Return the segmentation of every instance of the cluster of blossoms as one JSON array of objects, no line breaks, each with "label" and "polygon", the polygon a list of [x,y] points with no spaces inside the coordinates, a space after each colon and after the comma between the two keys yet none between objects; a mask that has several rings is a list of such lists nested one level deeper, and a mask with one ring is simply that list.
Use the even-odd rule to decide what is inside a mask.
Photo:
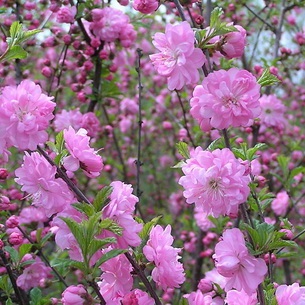
[{"label": "cluster of blossoms", "polygon": [[173,239],[171,235],[171,227],[169,224],[164,230],[159,224],[152,229],[150,233],[150,237],[146,245],[143,249],[143,252],[145,256],[150,262],[154,262],[155,266],[152,272],[152,277],[156,284],[164,290],[168,288],[178,288],[185,280],[183,265],[179,261],[178,263],[180,249],[172,247]]},{"label": "cluster of blossoms", "polygon": [[50,121],[54,118],[53,111],[56,103],[52,102],[52,97],[43,94],[40,86],[29,80],[24,80],[17,86],[5,86],[0,97],[0,127],[1,131],[0,138],[0,153],[3,153],[9,147],[14,146],[21,150],[27,150],[25,149],[35,150],[38,144],[42,144],[46,142],[48,138],[46,130],[49,126]]},{"label": "cluster of blossoms", "polygon": [[102,9],[94,9],[91,11],[92,17],[92,21],[89,26],[90,31],[93,33],[94,37],[104,42],[114,42],[117,40],[119,40],[122,46],[126,48],[132,45],[136,38],[136,32],[133,27],[130,23],[129,17],[121,11],[110,7],[106,7]]},{"label": "cluster of blossoms", "polygon": [[153,38],[153,45],[161,52],[156,54],[150,55],[150,58],[158,73],[163,76],[167,77],[168,87],[170,91],[176,89],[178,90],[182,89],[184,85],[197,83],[199,79],[199,74],[198,70],[205,62],[205,57],[201,49],[194,47],[195,38],[194,33],[189,24],[186,21],[176,25],[167,24],[165,31],[165,33],[156,33]]},{"label": "cluster of blossoms", "polygon": [[216,71],[208,75],[203,81],[201,85],[196,86],[193,93],[193,97],[190,102],[191,108],[190,113],[198,122],[203,131],[208,131],[212,128],[222,129],[230,127],[243,127],[250,126],[253,122],[261,113],[261,109],[259,101],[260,93],[260,87],[255,78],[249,71],[232,68],[227,71],[223,70]]},{"label": "cluster of blossoms", "polygon": [[202,211],[215,217],[222,215],[229,215],[236,218],[238,212],[238,208],[240,204],[246,201],[250,191],[248,184],[250,180],[249,176],[246,171],[246,167],[239,162],[231,151],[226,148],[221,150],[217,149],[213,151],[203,151],[202,147],[198,147],[190,153],[191,156],[182,167],[182,171],[186,175],[180,178],[179,183],[183,186],[185,190],[183,194],[186,199],[187,203],[194,203],[201,207]]}]

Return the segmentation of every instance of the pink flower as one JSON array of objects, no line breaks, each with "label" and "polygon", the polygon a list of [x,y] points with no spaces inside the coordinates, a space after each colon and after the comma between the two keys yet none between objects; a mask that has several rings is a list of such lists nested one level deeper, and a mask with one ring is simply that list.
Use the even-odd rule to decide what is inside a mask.
[{"label": "pink flower", "polygon": [[67,149],[71,155],[64,158],[64,167],[69,171],[75,172],[80,166],[84,170],[86,175],[89,177],[98,177],[103,167],[103,163],[102,159],[89,145],[90,138],[87,136],[87,132],[84,128],[79,129],[77,133],[75,131],[71,126],[68,130],[64,130],[64,134],[65,144]]},{"label": "pink flower", "polygon": [[292,283],[294,284],[288,286],[286,285],[281,285],[277,287],[276,292],[275,294],[278,305],[301,305],[305,304],[305,287],[303,286],[299,287],[299,283]]},{"label": "pink flower", "polygon": [[198,70],[204,63],[206,59],[203,53],[199,48],[195,48],[194,45],[195,38],[194,33],[187,21],[185,21],[177,25],[166,24],[165,34],[161,33],[156,33],[154,36],[153,45],[161,52],[156,54],[150,55],[150,58],[159,74],[167,77],[169,91],[175,89],[180,90],[184,85],[197,83],[199,79],[199,74]]},{"label": "pink flower", "polygon": [[222,215],[227,215],[236,216],[238,213],[238,208],[241,203],[245,202],[249,194],[250,190],[248,186],[249,181],[249,176],[245,174],[245,167],[237,160],[232,152],[226,148],[221,150],[217,149],[213,151],[203,151],[201,147],[197,147],[194,151],[191,152],[191,156],[181,168],[185,175],[179,179],[179,184],[183,186],[185,190],[183,193],[187,203],[194,203],[202,208],[203,212],[210,214],[215,217]]},{"label": "pink flower", "polygon": [[74,286],[74,285],[67,287],[63,293],[62,292],[62,297],[61,301],[63,305],[82,305],[91,304],[93,301],[92,297],[89,295],[87,291],[83,285],[79,284],[80,285]]},{"label": "pink flower", "polygon": [[209,131],[212,127],[222,129],[232,126],[237,127],[241,126],[245,127],[252,124],[254,118],[258,117],[261,111],[260,104],[258,100],[260,96],[260,86],[252,74],[245,70],[240,70],[236,68],[232,68],[228,71],[222,70],[216,71],[210,74],[203,80],[202,85],[196,86],[193,92],[193,97],[190,102],[191,108],[190,113],[198,122],[203,131]]},{"label": "pink flower", "polygon": [[199,290],[196,291],[191,293],[183,296],[188,300],[188,304],[191,305],[222,305],[224,304],[223,300],[219,297],[214,297],[210,294],[204,294]]},{"label": "pink flower", "polygon": [[239,291],[244,290],[247,294],[251,294],[255,291],[259,284],[263,282],[267,269],[266,263],[260,258],[256,258],[250,254],[245,244],[244,236],[240,230],[236,228],[227,230],[223,234],[222,241],[218,242],[215,247],[215,253],[213,256],[217,270],[220,274],[228,279],[225,286],[225,291],[228,291],[234,288]]},{"label": "pink flower", "polygon": [[33,152],[31,155],[26,152],[24,157],[22,166],[15,171],[16,177],[15,181],[22,186],[21,190],[27,192],[32,195],[34,206],[42,206],[45,210],[45,214],[49,217],[56,213],[63,211],[66,206],[71,204],[74,199],[74,197],[67,185],[61,178],[55,178],[56,172],[56,168],[52,166],[37,152]]},{"label": "pink flower", "polygon": [[286,191],[282,191],[277,194],[275,199],[272,201],[271,206],[271,207],[275,214],[279,216],[283,216],[286,214],[288,206],[289,206],[289,196]]},{"label": "pink flower", "polygon": [[58,12],[57,13],[57,22],[62,23],[74,23],[75,20],[74,17],[76,14],[77,10],[75,6],[71,7],[65,7],[67,6],[60,8]]},{"label": "pink flower", "polygon": [[2,153],[6,145],[7,147],[14,146],[21,150],[27,150],[25,149],[35,150],[38,144],[45,143],[48,137],[46,130],[49,126],[49,122],[53,119],[53,111],[55,107],[55,103],[51,101],[53,99],[42,93],[40,86],[29,80],[23,80],[17,87],[11,86],[5,86],[0,97],[0,128],[2,135],[0,138],[0,153]]},{"label": "pink flower", "polygon": [[164,230],[159,224],[152,229],[150,233],[150,237],[146,245],[143,249],[143,253],[149,262],[154,262],[155,266],[152,272],[152,278],[164,291],[168,288],[178,288],[185,280],[183,265],[179,261],[178,263],[180,249],[172,247],[173,239],[171,235],[171,227],[169,224]]},{"label": "pink flower", "polygon": [[286,124],[287,123],[285,118],[284,117],[285,111],[286,113],[286,108],[282,102],[282,101],[278,99],[275,95],[268,95],[268,96],[264,94],[259,100],[262,110],[262,111],[259,117],[264,128],[265,127],[271,127],[276,128],[279,130],[283,130]]},{"label": "pink flower", "polygon": [[109,218],[116,221],[123,229],[122,237],[115,234],[109,231],[103,230],[101,238],[110,237],[117,237],[117,246],[120,248],[128,248],[128,246],[135,246],[133,247],[140,246],[141,240],[138,234],[142,229],[143,225],[135,221],[133,217],[133,214],[135,210],[135,206],[138,201],[138,198],[132,194],[133,189],[132,189],[131,185],[127,185],[120,181],[115,181],[110,184],[113,188],[113,190],[110,196],[110,202],[104,207],[103,212],[103,218]]},{"label": "pink flower", "polygon": [[28,290],[34,287],[40,286],[39,285],[41,280],[52,278],[51,272],[51,268],[46,266],[41,260],[39,257],[35,257],[35,262],[31,264],[26,266],[23,272],[17,279],[17,285],[22,289],[27,291]]},{"label": "pink flower", "polygon": [[256,305],[258,301],[256,292],[252,294],[248,294],[244,291],[243,290],[239,291],[235,290],[231,290],[227,292],[226,300],[226,304],[231,305]]},{"label": "pink flower", "polygon": [[107,305],[121,305],[121,301],[127,293],[129,293],[132,288],[133,284],[133,279],[130,273],[132,270],[132,266],[124,255],[122,254],[109,260],[102,264],[100,268],[103,272],[101,276],[101,282],[97,282],[100,288],[100,291],[106,301]]},{"label": "pink flower", "polygon": [[135,0],[133,3],[133,8],[138,11],[144,14],[148,14],[152,13],[158,9],[159,5],[159,1],[157,0]]},{"label": "pink flower", "polygon": [[224,42],[226,42],[222,45],[222,49],[221,52],[227,59],[238,58],[242,56],[243,55],[246,43],[246,38],[247,34],[246,30],[242,27],[238,25],[233,26],[239,31],[235,32],[231,32],[225,35],[224,38]]},{"label": "pink flower", "polygon": [[122,301],[121,300],[122,305],[137,305],[135,304],[144,305],[154,305],[155,303],[154,299],[153,299],[145,292],[139,289],[134,289],[129,293],[125,295]]},{"label": "pink flower", "polygon": [[70,126],[77,130],[84,126],[81,125],[82,119],[82,115],[78,108],[73,110],[68,110],[70,111],[63,110],[59,113],[56,114],[54,122],[55,130],[56,132],[60,132],[61,130],[68,129]]},{"label": "pink flower", "polygon": [[89,28],[96,37],[103,41],[108,42],[113,42],[117,40],[122,40],[124,45],[126,47],[135,41],[136,33],[132,25],[129,23],[130,21],[128,16],[119,10],[110,7],[106,7],[102,9],[94,9],[91,11],[92,15],[92,21],[90,24]]}]

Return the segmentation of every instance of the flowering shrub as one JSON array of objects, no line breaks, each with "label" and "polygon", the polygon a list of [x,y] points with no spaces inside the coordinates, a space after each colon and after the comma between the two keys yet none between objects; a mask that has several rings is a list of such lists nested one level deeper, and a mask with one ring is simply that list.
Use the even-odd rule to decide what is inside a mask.
[{"label": "flowering shrub", "polygon": [[302,23],[305,9],[300,1],[194,1],[120,0],[115,4],[111,1],[21,1],[1,1],[0,78],[0,304],[43,305],[49,304],[156,305],[297,305],[304,304],[304,218],[305,214],[304,187],[304,122],[303,111],[305,92],[303,81],[305,36]]}]

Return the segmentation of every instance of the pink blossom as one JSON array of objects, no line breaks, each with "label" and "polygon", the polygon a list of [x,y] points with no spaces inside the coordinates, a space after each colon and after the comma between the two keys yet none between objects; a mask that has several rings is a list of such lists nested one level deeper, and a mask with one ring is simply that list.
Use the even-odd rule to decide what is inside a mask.
[{"label": "pink blossom", "polygon": [[60,178],[55,178],[56,172],[56,167],[49,164],[39,153],[35,152],[30,154],[26,152],[24,157],[22,166],[15,171],[16,177],[15,181],[22,186],[21,190],[27,192],[32,196],[34,206],[41,206],[45,209],[45,213],[49,218],[54,214],[64,210],[67,205],[70,205],[74,198],[66,183]]},{"label": "pink blossom", "polygon": [[101,282],[98,282],[101,294],[102,294],[107,304],[108,305],[121,305],[121,302],[125,295],[131,291],[133,284],[133,279],[130,273],[132,270],[132,266],[124,255],[122,254],[109,260],[102,264],[100,268],[103,272],[101,276]]},{"label": "pink blossom", "polygon": [[282,191],[277,194],[275,199],[272,201],[271,206],[271,207],[275,214],[279,216],[284,216],[286,213],[289,205],[290,199],[289,201],[289,196],[286,191]]},{"label": "pink blossom", "polygon": [[153,45],[161,52],[156,54],[150,55],[153,64],[160,75],[167,77],[169,91],[176,89],[178,90],[182,89],[184,85],[197,83],[199,79],[199,74],[198,70],[205,62],[205,56],[199,48],[195,48],[194,45],[195,38],[194,33],[187,21],[185,21],[177,25],[166,24],[165,34],[161,33],[156,33],[154,36]]},{"label": "pink blossom", "polygon": [[87,291],[83,285],[79,284],[80,285],[74,286],[74,285],[67,287],[63,293],[62,292],[62,297],[61,301],[63,305],[82,305],[91,304],[93,301],[92,297],[89,295]]},{"label": "pink blossom", "polygon": [[148,261],[154,262],[155,266],[152,272],[152,278],[164,291],[168,288],[178,288],[185,280],[183,265],[179,261],[178,263],[180,249],[172,247],[173,239],[171,235],[171,227],[169,224],[164,230],[159,224],[151,230],[149,239],[146,245],[143,249],[143,252]]},{"label": "pink blossom", "polygon": [[245,29],[241,26],[237,25],[233,26],[239,31],[227,33],[224,37],[224,42],[225,42],[222,46],[222,50],[221,52],[227,59],[238,58],[242,56],[243,55],[246,43],[246,39],[247,33]]},{"label": "pink blossom", "polygon": [[22,244],[23,240],[23,236],[19,233],[18,232],[14,232],[10,234],[8,240],[10,244],[15,246],[18,245]]},{"label": "pink blossom", "polygon": [[179,184],[183,186],[185,190],[183,193],[187,203],[194,203],[202,208],[203,212],[210,214],[215,217],[222,215],[227,215],[236,216],[238,213],[238,208],[241,203],[245,202],[249,194],[250,190],[248,186],[249,181],[249,176],[245,175],[245,167],[237,160],[232,152],[226,148],[221,150],[217,149],[213,151],[203,151],[201,147],[197,147],[194,151],[191,152],[191,156],[181,168],[185,175],[179,179]]},{"label": "pink blossom", "polygon": [[131,186],[120,181],[115,181],[110,184],[113,188],[113,190],[110,196],[110,201],[103,209],[103,218],[109,218],[116,221],[123,229],[122,236],[119,236],[109,231],[104,230],[102,234],[102,238],[108,237],[112,237],[112,236],[117,238],[117,246],[121,248],[128,248],[128,246],[135,246],[133,247],[140,246],[141,240],[138,234],[142,229],[143,225],[135,221],[133,217],[133,214],[135,210],[135,206],[138,201],[138,198],[132,194],[133,190]]},{"label": "pink blossom", "polygon": [[228,279],[225,286],[225,291],[228,291],[234,288],[239,291],[243,290],[248,294],[252,294],[263,280],[267,270],[267,266],[263,259],[259,258],[256,258],[250,254],[245,244],[244,236],[240,230],[236,228],[227,230],[223,234],[222,241],[218,242],[215,247],[215,253],[213,256],[217,270],[220,274]]},{"label": "pink blossom", "polygon": [[226,301],[228,305],[256,305],[258,301],[256,292],[253,292],[255,293],[248,295],[245,291],[241,290],[242,291],[233,290],[231,290],[227,292]]},{"label": "pink blossom", "polygon": [[136,33],[133,27],[130,23],[129,17],[121,11],[110,7],[106,7],[102,9],[94,9],[91,11],[92,15],[92,22],[90,22],[89,28],[94,35],[96,37],[103,41],[108,42],[113,42],[117,40],[121,40],[126,47],[135,41]]},{"label": "pink blossom", "polygon": [[88,112],[83,115],[81,121],[81,127],[88,131],[88,136],[92,137],[96,137],[101,128],[100,122],[96,116],[93,112]]},{"label": "pink blossom", "polygon": [[74,23],[75,20],[74,17],[76,14],[77,10],[75,6],[71,7],[64,6],[66,7],[61,7],[57,13],[57,22],[62,23]]},{"label": "pink blossom", "polygon": [[155,303],[154,299],[153,299],[145,292],[139,289],[134,289],[129,293],[125,295],[122,301],[121,300],[122,305],[134,305],[138,304],[139,305],[154,305]]},{"label": "pink blossom", "polygon": [[82,115],[78,108],[73,110],[68,110],[70,111],[63,110],[59,113],[56,114],[54,122],[55,130],[56,132],[60,132],[62,130],[67,129],[71,126],[72,127],[76,130],[80,129],[83,126],[81,125],[82,119]]},{"label": "pink blossom", "polygon": [[223,300],[219,297],[214,297],[210,294],[204,294],[199,290],[196,291],[191,293],[183,296],[188,300],[188,304],[191,305],[222,305],[224,304]]},{"label": "pink blossom", "polygon": [[89,177],[98,177],[103,167],[103,162],[101,156],[99,156],[89,144],[90,139],[87,135],[87,131],[82,128],[76,132],[71,126],[68,130],[64,130],[64,134],[65,144],[67,149],[71,155],[64,158],[64,165],[67,170],[74,172],[80,167],[84,170],[86,175]]},{"label": "pink blossom", "polygon": [[280,130],[284,130],[283,129],[287,123],[286,119],[284,117],[285,111],[286,113],[286,108],[281,100],[280,100],[274,95],[268,95],[268,96],[264,94],[259,100],[262,110],[262,111],[259,117],[264,128],[265,127],[271,127],[276,128]]},{"label": "pink blossom", "polygon": [[305,304],[305,287],[303,286],[299,287],[299,283],[294,283],[291,285],[281,285],[277,287],[276,292],[275,294],[278,305],[301,305]]},{"label": "pink blossom", "polygon": [[25,268],[20,276],[18,276],[17,281],[16,280],[18,286],[22,289],[27,291],[28,290],[34,287],[40,286],[39,285],[41,280],[45,279],[52,278],[51,272],[51,268],[46,266],[41,260],[39,257],[36,257],[33,263],[29,265],[26,265]]},{"label": "pink blossom", "polygon": [[133,8],[138,11],[144,14],[148,14],[152,13],[158,9],[159,5],[159,1],[157,0],[135,0],[133,3]]},{"label": "pink blossom", "polygon": [[25,149],[35,150],[38,144],[45,143],[48,137],[46,130],[48,128],[50,120],[54,117],[52,113],[55,107],[55,103],[51,101],[53,99],[42,93],[40,86],[29,80],[23,80],[17,87],[13,86],[5,86],[0,97],[0,127],[2,136],[0,136],[0,153],[4,152],[5,145],[9,147],[14,146],[21,150],[27,150]]},{"label": "pink blossom", "polygon": [[231,127],[249,126],[253,123],[253,119],[259,116],[261,111],[260,104],[258,100],[260,96],[260,86],[257,82],[255,77],[248,71],[235,68],[231,68],[229,71],[221,70],[211,73],[203,80],[202,85],[196,86],[193,92],[193,97],[190,102],[191,108],[190,113],[198,122],[203,131],[209,131],[212,127],[220,129]]}]

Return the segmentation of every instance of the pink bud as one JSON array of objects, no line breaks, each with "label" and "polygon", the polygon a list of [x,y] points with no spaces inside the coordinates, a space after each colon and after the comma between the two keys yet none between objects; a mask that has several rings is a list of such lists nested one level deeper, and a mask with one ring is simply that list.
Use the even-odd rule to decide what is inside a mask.
[{"label": "pink bud", "polygon": [[10,217],[6,220],[6,224],[5,222],[7,228],[14,228],[18,226],[19,225],[19,221],[17,216],[15,215],[14,215]]},{"label": "pink bud", "polygon": [[5,180],[8,176],[9,175],[8,170],[4,168],[0,168],[0,180]]},{"label": "pink bud", "polygon": [[9,239],[8,240],[11,245],[19,245],[23,242],[23,238],[21,234],[16,232],[13,232],[9,237]]}]

